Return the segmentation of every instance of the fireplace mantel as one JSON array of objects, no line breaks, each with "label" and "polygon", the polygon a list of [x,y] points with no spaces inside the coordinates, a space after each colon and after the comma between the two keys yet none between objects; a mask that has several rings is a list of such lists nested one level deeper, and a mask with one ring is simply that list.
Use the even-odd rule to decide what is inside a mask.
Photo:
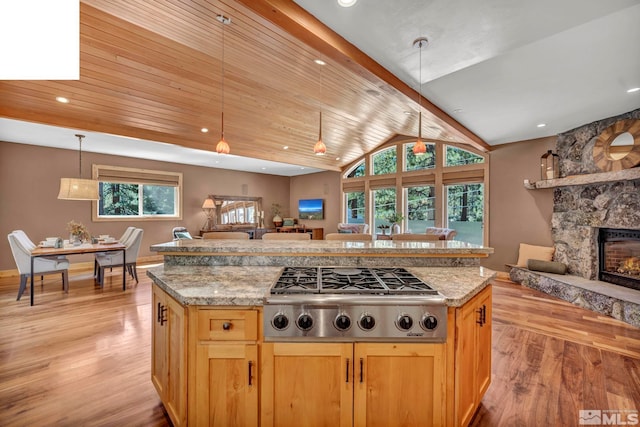
[{"label": "fireplace mantel", "polygon": [[640,179],[640,167],[639,167],[618,171],[597,173],[577,175],[570,176],[563,178],[544,180],[531,183],[525,180],[524,187],[530,190],[553,188],[567,186],[587,185],[592,184]]}]

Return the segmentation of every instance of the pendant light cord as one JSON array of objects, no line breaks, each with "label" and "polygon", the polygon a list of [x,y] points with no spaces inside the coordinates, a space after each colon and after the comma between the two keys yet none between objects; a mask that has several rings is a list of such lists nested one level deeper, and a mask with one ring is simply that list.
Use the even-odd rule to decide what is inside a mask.
[{"label": "pendant light cord", "polygon": [[224,137],[224,92],[225,70],[225,32],[224,28],[225,26],[224,17],[223,15],[222,28],[222,69],[221,76],[222,80],[221,89],[222,87],[221,94],[221,136]]},{"label": "pendant light cord", "polygon": [[82,179],[82,140],[84,137],[84,135],[77,134],[74,136],[78,137],[79,141],[79,178]]}]

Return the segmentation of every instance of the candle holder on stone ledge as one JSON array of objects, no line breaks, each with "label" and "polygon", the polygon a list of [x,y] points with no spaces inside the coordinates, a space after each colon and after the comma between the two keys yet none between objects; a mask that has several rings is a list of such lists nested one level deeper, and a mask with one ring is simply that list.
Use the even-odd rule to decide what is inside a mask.
[{"label": "candle holder on stone ledge", "polygon": [[541,179],[543,180],[556,179],[560,177],[559,174],[559,156],[551,150],[549,150],[544,154],[540,157]]}]

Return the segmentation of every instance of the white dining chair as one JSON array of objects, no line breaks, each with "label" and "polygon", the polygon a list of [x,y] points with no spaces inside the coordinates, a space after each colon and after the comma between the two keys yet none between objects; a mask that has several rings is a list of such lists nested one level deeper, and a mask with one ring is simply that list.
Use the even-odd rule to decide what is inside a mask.
[{"label": "white dining chair", "polygon": [[[8,238],[10,246],[20,277],[20,283],[17,299],[19,301],[26,288],[27,280],[31,274],[31,251],[37,247],[22,230],[15,230],[8,234]],[[33,273],[42,276],[50,274],[62,274],[63,291],[68,293],[68,272],[69,262],[67,258],[63,256],[48,256],[34,258],[33,269]]]},{"label": "white dining chair", "polygon": [[[125,230],[123,234],[118,241],[122,244],[126,245],[127,240],[132,236],[133,232],[136,228],[137,227],[130,226]],[[94,254],[94,277],[97,277],[98,271],[98,262],[96,258],[98,256],[105,255],[109,253],[107,252],[98,252]]]},{"label": "white dining chair", "polygon": [[[125,267],[129,273],[135,280],[138,284],[137,269],[137,259],[142,240],[144,230],[136,227],[127,241],[121,242],[126,246],[125,253]],[[97,281],[102,288],[104,285],[104,274],[105,268],[111,268],[121,266],[123,262],[122,256],[122,252],[108,252],[106,253],[96,255],[96,261],[98,265],[97,270]]]}]

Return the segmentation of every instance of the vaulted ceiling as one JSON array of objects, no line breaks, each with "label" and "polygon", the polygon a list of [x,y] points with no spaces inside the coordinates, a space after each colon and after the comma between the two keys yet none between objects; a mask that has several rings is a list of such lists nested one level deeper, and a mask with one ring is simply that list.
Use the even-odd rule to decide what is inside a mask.
[{"label": "vaulted ceiling", "polygon": [[[640,107],[639,98],[623,94],[625,89],[640,85],[640,55],[634,55],[640,27],[633,24],[640,13],[639,0],[546,0],[518,3],[490,0],[481,4],[459,0],[399,1],[361,0],[351,9],[338,8],[333,0],[190,0],[134,1],[82,0],[80,10],[80,81],[0,81],[0,117],[126,137],[118,141],[133,148],[140,139],[211,152],[220,138],[221,114],[223,109],[225,137],[234,155],[327,170],[338,170],[396,135],[418,135],[418,110],[423,111],[422,132],[423,138],[462,143],[487,151],[494,144],[551,135],[590,121]],[[418,50],[410,42],[418,36],[429,36],[430,46],[423,53],[424,76],[420,86],[424,97],[418,106]],[[327,156],[314,156],[312,149],[318,137],[320,111]],[[220,14],[231,18],[231,25],[222,25],[216,18]],[[70,99],[68,105],[55,102],[58,95]],[[535,129],[539,122],[549,122],[547,129]],[[326,61],[326,66],[316,65],[315,59]]]}]

